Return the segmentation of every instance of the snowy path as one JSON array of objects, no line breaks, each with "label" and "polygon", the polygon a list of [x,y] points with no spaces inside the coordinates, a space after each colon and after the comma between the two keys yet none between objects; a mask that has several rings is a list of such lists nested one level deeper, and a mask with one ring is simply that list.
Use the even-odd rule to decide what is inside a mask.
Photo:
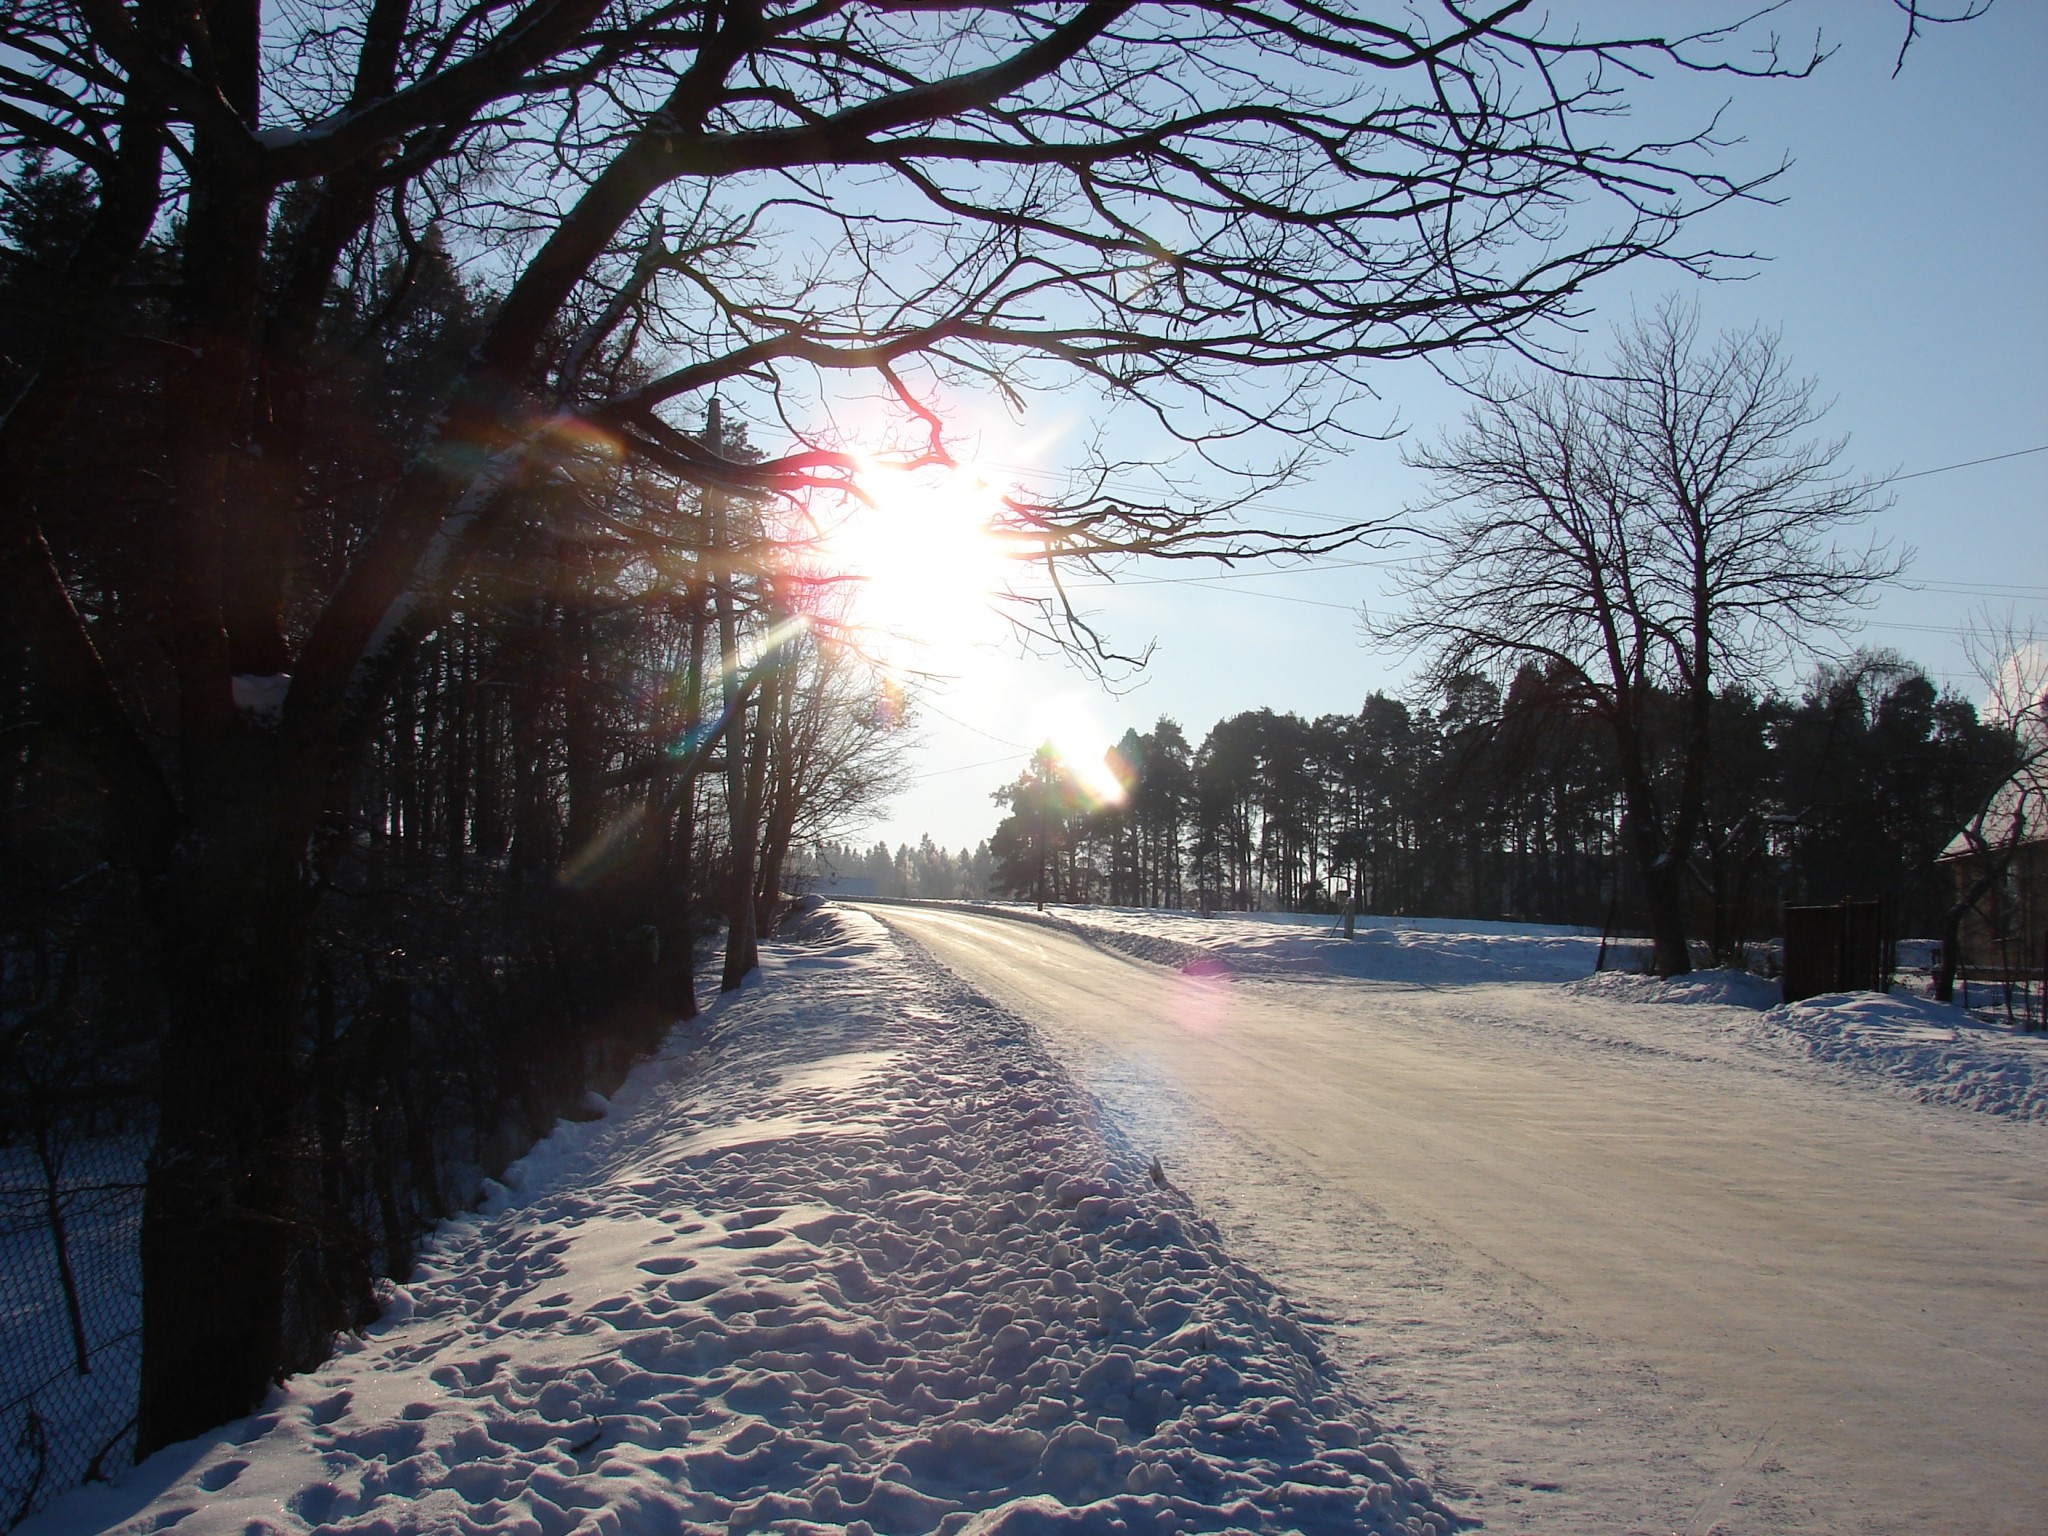
[{"label": "snowy path", "polygon": [[1748,1045],[1719,1008],[1652,1007],[1535,983],[1420,986],[1358,980],[1182,976],[1037,927],[953,911],[890,907],[877,913],[1044,1032],[1058,1055],[1221,1224],[1232,1246],[1330,1322],[1335,1356],[1369,1400],[1404,1417],[1444,1495],[1495,1530],[1688,1532],[2038,1532],[2048,1521],[2048,1127],[1897,1100]]},{"label": "snowy path", "polygon": [[1259,1278],[1227,1254],[1178,1190],[1154,1186],[1144,1157],[1097,1127],[1094,1112],[1020,1025],[857,914],[826,914],[803,943],[766,946],[763,985],[737,994],[635,1071],[598,1120],[563,1126],[511,1170],[488,1211],[447,1222],[378,1324],[319,1369],[286,1383],[256,1417],[159,1453],[116,1483],[72,1492],[22,1528],[24,1535],[401,1536],[416,1532],[540,1536],[1169,1536],[1175,1532],[1444,1533],[1452,1522]]}]

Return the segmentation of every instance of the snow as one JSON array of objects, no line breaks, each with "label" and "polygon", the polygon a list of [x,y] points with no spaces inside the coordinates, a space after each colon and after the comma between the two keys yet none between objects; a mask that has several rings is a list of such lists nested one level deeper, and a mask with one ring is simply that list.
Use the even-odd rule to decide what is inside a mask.
[{"label": "snow", "polygon": [[[90,1370],[80,1375],[45,1203],[49,1194],[43,1167],[28,1147],[0,1150],[0,1346],[9,1364],[7,1380],[16,1393],[0,1419],[0,1520],[35,1496],[76,1482],[99,1455],[118,1465],[127,1443],[139,1362],[137,1246],[147,1137],[105,1136],[61,1143],[57,1189]],[[31,1418],[41,1426],[41,1446],[30,1426]]]},{"label": "snow", "polygon": [[292,679],[290,674],[236,674],[231,679],[232,698],[236,708],[262,717],[274,717],[282,714],[288,695]]},{"label": "snow", "polygon": [[2027,1121],[2048,1121],[2048,1034],[2024,1034],[1986,1021],[1959,1007],[1899,994],[1839,993],[1774,1007],[1754,1023],[1752,1037],[1763,1048],[1799,1053],[1867,1079],[1884,1080],[1922,1102],[1946,1104]]},{"label": "snow", "polygon": [[[1984,1509],[2044,1513],[2013,1453],[2028,1359],[2039,1194],[2042,1037],[2022,1037],[1926,1001],[1861,993],[1776,1007],[1776,985],[1739,972],[1591,974],[1598,936],[1544,925],[1360,917],[1351,942],[1330,919],[1003,907],[1004,923],[933,906],[888,909],[983,992],[859,912],[826,907],[797,941],[766,948],[763,978],[675,1036],[587,1120],[565,1122],[440,1232],[373,1327],[244,1421],[57,1500],[29,1532],[864,1532],[1437,1531],[1460,1510],[1507,1529],[1887,1529],[1874,1510],[1943,1508],[1965,1425]],[[1172,967],[1126,967],[1108,949]]]},{"label": "snow", "polygon": [[285,1383],[251,1419],[159,1453],[117,1483],[72,1492],[21,1529],[41,1536],[89,1532],[590,1532],[1107,1533],[1191,1531],[1445,1531],[1453,1524],[1272,1289],[1229,1254],[1183,1193],[1148,1176],[1152,1155],[1104,1125],[1025,1027],[858,913],[826,913],[803,942],[764,949],[764,979],[676,1035],[588,1122],[564,1123],[492,1189],[482,1210],[446,1223],[376,1324],[320,1369]]},{"label": "snow", "polygon": [[[381,661],[394,636],[415,616],[424,593],[430,592],[455,559],[471,529],[522,468],[532,447],[572,418],[557,416],[547,419],[486,458],[434,530],[414,566],[407,584],[393,597],[370,634],[357,661],[354,684],[360,687],[365,671]],[[438,443],[443,423],[438,423],[430,440]]]},{"label": "snow", "polygon": [[[1470,945],[1473,968],[1448,983],[1231,967],[1231,945],[1214,944],[1200,970],[1133,963],[1072,908],[1026,924],[951,907],[884,905],[877,912],[1031,1025],[1138,1146],[1153,1150],[1240,1255],[1280,1286],[1436,1491],[1493,1532],[1890,1533],[1907,1530],[2048,1531],[2039,1426],[2048,1420],[2048,1331],[2041,1327],[2048,1125],[1898,1093],[1883,1075],[1848,1071],[1778,1044],[1757,1008],[1711,999],[1749,985],[1729,976],[1666,984],[1634,976],[1590,984],[1488,979],[1500,944]],[[1222,919],[1124,916],[1121,931],[1190,945]]]},{"label": "snow", "polygon": [[2048,832],[2044,832],[2042,809],[2048,802],[2048,761],[2038,757],[2024,764],[1994,792],[1982,815],[1957,833],[1939,856],[1944,860],[1963,858],[1982,851],[2008,848],[2024,842],[2039,842]]},{"label": "snow", "polygon": [[[1515,982],[1558,982],[1572,996],[1621,1006],[1565,1026],[1583,1037],[1629,1038],[1637,1048],[1668,1050],[1682,1037],[1693,1054],[1724,1055],[1730,1044],[1776,1061],[1796,1056],[1824,1064],[1864,1087],[1905,1094],[1917,1100],[2025,1120],[2048,1119],[2048,1033],[2024,1035],[1985,1021],[1963,1009],[1894,994],[1834,994],[1786,1007],[1777,981],[1720,967],[1665,980],[1641,972],[1641,941],[1609,942],[1607,971],[1594,972],[1599,936],[1574,927],[1501,921],[1360,916],[1348,943],[1337,918],[1258,913],[1205,917],[1188,912],[1064,905],[1039,912],[1026,903],[943,904],[1003,916],[1079,936],[1097,945],[1197,975],[1220,974],[1472,987]],[[1698,1005],[1704,1016],[1682,1022],[1667,1005]],[[1524,1017],[1520,1028],[1558,1028],[1556,1021],[1539,1025]]]},{"label": "snow", "polygon": [[1603,971],[1570,983],[1567,990],[1576,995],[1627,1003],[1713,1005],[1766,1009],[1776,1006],[1783,996],[1779,983],[1754,974],[1729,968],[1712,968],[1669,979],[1635,972]]},{"label": "snow", "polygon": [[[1108,907],[1061,906],[1040,914],[1027,904],[977,903],[971,908],[1047,924],[1143,959],[1196,971],[1213,969],[1272,975],[1326,975],[1368,980],[1453,984],[1518,980],[1567,981],[1592,972],[1599,950],[1598,934],[1574,927],[1487,920],[1357,917],[1352,940],[1346,941],[1340,919],[1322,915],[1242,913],[1204,917],[1191,913]],[[1620,963],[1631,951],[1610,945],[1609,963]]]}]

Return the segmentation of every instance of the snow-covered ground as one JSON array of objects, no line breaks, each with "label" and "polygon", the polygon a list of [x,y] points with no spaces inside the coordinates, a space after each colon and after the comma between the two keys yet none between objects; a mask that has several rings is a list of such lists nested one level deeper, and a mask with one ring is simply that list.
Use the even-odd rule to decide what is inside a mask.
[{"label": "snow-covered ground", "polygon": [[[796,942],[769,947],[762,981],[680,1032],[587,1122],[565,1125],[512,1169],[481,1212],[448,1223],[378,1325],[247,1420],[61,1500],[23,1529],[40,1536],[102,1532],[897,1532],[1434,1531],[1475,1516],[1493,1530],[1746,1532],[1931,1528],[2025,1529],[2048,1509],[2012,1449],[2028,1437],[2047,1246],[2013,1225],[2043,1200],[2044,1040],[1902,996],[1825,998],[1781,1008],[1772,984],[1722,971],[1664,983],[1623,970],[1591,974],[1598,935],[1525,925],[1360,918],[1349,942],[1331,920],[1010,907],[1004,915],[1085,939],[1055,966],[1067,1002],[980,993],[861,913],[828,908]],[[1103,1021],[1078,1001],[1104,948],[1166,964],[1180,975],[1113,978]],[[965,934],[960,970],[998,950],[985,924]]]},{"label": "snow-covered ground", "polygon": [[1709,970],[1664,982],[1639,973],[1640,947],[1628,941],[1608,947],[1609,970],[1594,973],[1599,935],[1570,927],[1471,920],[1359,917],[1349,942],[1335,918],[1260,914],[1211,915],[1102,907],[1055,907],[1041,914],[1027,904],[983,903],[974,907],[1075,933],[1128,954],[1188,971],[1443,985],[1536,981],[1568,982],[1570,993],[1625,1004],[1711,1004],[1743,1010],[1690,1018],[1621,1008],[1605,1022],[1658,1037],[1723,1035],[1757,1051],[1812,1059],[1840,1071],[1846,1079],[1912,1097],[2025,1120],[2048,1120],[2048,1033],[2021,1034],[1991,1016],[1917,998],[1906,980],[1890,995],[1832,994],[1782,1006],[1777,982],[1737,971]]},{"label": "snow-covered ground", "polygon": [[[1531,981],[1546,962],[1512,955],[1513,934],[1416,926],[1380,948],[1407,968],[1391,980],[1304,961],[1341,956],[1342,940],[1303,925],[1063,910],[1023,923],[952,908],[886,906],[875,911],[1035,1026],[1067,1069],[1194,1194],[1233,1249],[1288,1290],[1346,1373],[1442,1495],[1493,1531],[1752,1533],[2048,1530],[2038,1427],[2048,1419],[2048,1233],[2048,1122],[1894,1084],[1878,1066],[1897,1053],[1868,1043],[1843,1067],[1791,1043],[1799,1018],[1843,1019],[1884,999],[1817,1000],[1773,1019],[1774,989],[1726,972],[1666,984],[1627,974]],[[2048,1048],[2041,1036],[1992,1042],[2016,1055]],[[1171,968],[1133,964],[1116,950],[1135,949]],[[1533,934],[1539,953],[1572,937]]]},{"label": "snow-covered ground", "polygon": [[[46,1166],[25,1146],[0,1150],[0,1352],[4,1352],[7,1400],[0,1404],[0,1522],[11,1518],[30,1498],[71,1486],[97,1463],[119,1465],[125,1457],[139,1362],[139,1258],[137,1244],[147,1140],[137,1135],[74,1139],[57,1147],[55,1189]],[[63,1278],[66,1267],[75,1281],[79,1328],[73,1333]],[[48,1216],[52,1194],[62,1217],[62,1264]],[[81,1343],[87,1370],[78,1370]]]},{"label": "snow-covered ground", "polygon": [[285,1384],[255,1417],[159,1454],[115,1484],[73,1492],[22,1529],[34,1536],[101,1532],[574,1532],[1123,1533],[1189,1531],[1443,1531],[1453,1523],[1264,1281],[1231,1258],[1182,1192],[1151,1177],[1150,1153],[1109,1131],[1026,1029],[857,913],[826,913],[803,942],[769,947],[762,982],[681,1032],[588,1123],[566,1124],[511,1171],[483,1212],[447,1223],[379,1323],[319,1370]]},{"label": "snow-covered ground", "polygon": [[[1096,906],[1058,906],[1041,913],[1026,903],[973,903],[972,907],[1084,934],[1134,956],[1187,969],[1209,968],[1268,975],[1323,975],[1386,981],[1461,983],[1476,980],[1572,980],[1592,972],[1600,949],[1598,933],[1566,926],[1451,919],[1359,917],[1349,941],[1338,918],[1294,914],[1234,913],[1204,917],[1193,913]],[[1633,951],[1621,944],[1610,948],[1610,963],[1622,963]]]},{"label": "snow-covered ground", "polygon": [[1864,1079],[1881,1079],[1922,1102],[1950,1104],[2023,1120],[2048,1120],[2048,1033],[2020,1034],[2002,1022],[1911,995],[1830,994],[1770,1009],[1755,1022],[1752,1038],[1767,1049],[1802,1053]]}]

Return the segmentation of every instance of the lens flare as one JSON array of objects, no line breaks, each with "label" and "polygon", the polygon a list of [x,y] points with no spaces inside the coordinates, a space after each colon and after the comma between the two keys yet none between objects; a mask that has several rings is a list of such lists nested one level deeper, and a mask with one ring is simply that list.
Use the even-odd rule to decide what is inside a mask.
[{"label": "lens flare", "polygon": [[1000,637],[1001,624],[990,599],[1008,584],[1011,568],[1004,548],[992,530],[1002,510],[1002,494],[969,466],[907,471],[871,464],[857,476],[865,502],[855,502],[822,521],[815,554],[820,569],[848,590],[846,617],[880,643],[877,648],[896,660],[920,663],[945,662],[950,651]]},{"label": "lens flare", "polygon": [[737,659],[737,672],[742,675],[756,668],[765,660],[808,631],[812,622],[808,615],[798,614],[781,620],[759,635],[751,638]]},{"label": "lens flare", "polygon": [[1195,1034],[1211,1034],[1221,1026],[1230,1008],[1231,979],[1227,969],[1219,965],[1196,962],[1182,969],[1172,982],[1172,1012],[1174,1020],[1182,1029]]},{"label": "lens flare", "polygon": [[1112,762],[1113,740],[1091,712],[1085,700],[1077,695],[1064,695],[1045,701],[1036,712],[1033,737],[1051,744],[1060,761],[1080,791],[1096,806],[1122,804],[1127,796],[1126,785]]}]

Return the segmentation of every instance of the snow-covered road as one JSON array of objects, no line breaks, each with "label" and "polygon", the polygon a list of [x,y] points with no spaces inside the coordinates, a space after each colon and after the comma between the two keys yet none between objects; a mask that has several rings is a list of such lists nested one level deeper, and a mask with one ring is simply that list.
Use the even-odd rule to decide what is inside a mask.
[{"label": "snow-covered road", "polygon": [[1404,1424],[1438,1488],[1493,1530],[1704,1532],[2042,1531],[2048,1518],[2048,1127],[1900,1100],[1747,1044],[1731,1009],[1655,1007],[1529,981],[1429,987],[1356,978],[1181,975],[1039,927],[962,912],[890,906],[875,912],[1040,1030],[1071,1071],[1222,1225],[1234,1248],[1328,1322],[1333,1353],[1377,1411]]}]

